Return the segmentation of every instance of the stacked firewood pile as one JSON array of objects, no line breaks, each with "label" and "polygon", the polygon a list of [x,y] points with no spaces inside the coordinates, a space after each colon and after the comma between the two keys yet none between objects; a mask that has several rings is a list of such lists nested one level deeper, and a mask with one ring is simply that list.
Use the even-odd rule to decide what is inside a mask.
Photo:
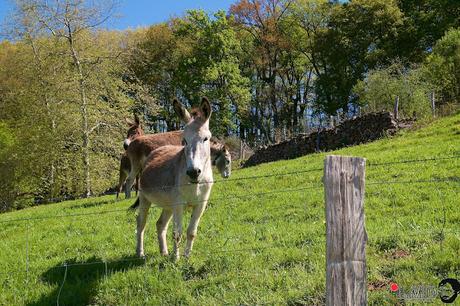
[{"label": "stacked firewood pile", "polygon": [[285,159],[290,159],[299,157],[304,155],[321,151],[328,151],[369,142],[373,141],[387,135],[393,135],[401,127],[407,128],[411,126],[410,121],[406,120],[400,125],[389,112],[379,112],[366,114],[360,117],[354,118],[343,122],[335,128],[328,128],[308,134],[300,135],[292,139],[259,149],[244,163],[244,167],[253,166],[262,163]]}]

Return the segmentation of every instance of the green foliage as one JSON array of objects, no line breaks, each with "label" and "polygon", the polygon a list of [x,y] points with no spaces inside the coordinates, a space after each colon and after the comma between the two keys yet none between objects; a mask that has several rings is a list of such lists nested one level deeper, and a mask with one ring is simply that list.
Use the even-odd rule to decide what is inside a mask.
[{"label": "green foliage", "polygon": [[[19,208],[37,203],[46,202],[54,198],[73,197],[86,193],[84,157],[85,142],[82,135],[87,133],[91,141],[87,144],[91,166],[89,172],[91,192],[98,194],[115,185],[118,166],[119,153],[122,149],[121,143],[126,129],[122,118],[128,116],[127,110],[132,100],[126,95],[126,87],[123,81],[123,66],[117,55],[124,43],[124,36],[118,32],[92,31],[78,31],[76,48],[81,56],[80,60],[84,73],[84,86],[88,100],[87,115],[87,127],[83,124],[80,86],[74,63],[69,54],[67,41],[60,37],[51,37],[26,28],[16,43],[3,42],[0,46],[0,97],[0,119],[10,127],[15,138],[15,146],[12,154],[8,155],[5,162],[14,166],[12,174],[7,176],[9,181],[5,192],[9,193],[4,209]],[[28,11],[21,11],[26,16],[32,18]]]},{"label": "green foliage", "polygon": [[394,42],[394,54],[406,62],[418,63],[422,63],[433,47],[439,39],[444,36],[445,32],[452,28],[456,28],[460,27],[460,3],[456,0],[398,0],[398,5],[404,16],[403,24],[398,28],[398,36]]},{"label": "green foliage", "polygon": [[328,27],[319,33],[315,38],[314,52],[324,68],[319,74],[318,79],[315,84],[318,108],[330,115],[334,115],[338,109],[342,109],[347,113],[349,104],[355,102],[355,98],[351,94],[351,90],[356,83],[363,78],[364,74],[379,63],[385,63],[388,59],[388,47],[397,34],[397,27],[402,23],[402,16],[395,1],[377,0],[379,1],[359,0],[340,5],[336,4],[331,9],[331,15]]},{"label": "green foliage", "polygon": [[15,166],[13,159],[12,161],[11,155],[14,154],[15,144],[15,139],[13,131],[9,128],[6,123],[0,121],[0,186],[3,186],[0,190],[0,212],[5,211],[8,209],[9,204],[13,201],[15,197],[12,191],[14,186],[14,179],[13,181]]},{"label": "green foliage", "polygon": [[[189,11],[182,17],[134,31],[101,31],[97,27],[113,12],[110,7],[111,0],[96,3],[89,1],[70,1],[18,0],[11,33],[15,38],[14,42],[2,41],[0,47],[0,120],[10,130],[14,143],[4,156],[6,178],[3,199],[8,199],[8,207],[23,207],[57,198],[100,193],[115,185],[121,145],[125,132],[123,117],[131,117],[132,112],[142,114],[146,132],[160,132],[181,128],[171,105],[172,98],[176,96],[192,106],[204,95],[210,98],[213,108],[212,133],[219,137],[238,137],[255,146],[264,143],[277,142],[301,132],[309,132],[324,122],[324,118],[339,112],[352,117],[361,105],[366,110],[392,110],[396,94],[400,99],[401,115],[411,116],[415,111],[420,118],[429,113],[428,92],[435,90],[437,105],[455,108],[459,98],[459,62],[458,1],[450,0],[367,0],[345,1],[310,0],[239,0],[234,3],[227,14],[222,11],[212,14],[197,10]],[[414,68],[413,62],[424,64]],[[22,202],[11,200],[24,198]]]},{"label": "green foliage", "polygon": [[160,103],[164,108],[159,118],[166,121],[168,129],[173,129],[177,127],[175,115],[172,111],[170,102],[175,95],[182,97],[192,105],[198,103],[203,95],[208,96],[212,103],[214,111],[211,129],[215,136],[221,136],[226,135],[235,128],[238,118],[246,111],[249,100],[249,81],[241,75],[238,57],[242,53],[240,43],[224,12],[218,12],[212,18],[203,11],[195,11],[191,10],[183,19],[173,19],[170,25],[163,24],[152,26],[147,32],[144,38],[138,44],[130,59],[131,69],[138,80],[143,84],[150,85],[153,89],[153,93],[159,97]]},{"label": "green foliage", "polygon": [[193,103],[197,103],[202,95],[207,95],[213,102],[213,107],[216,111],[211,122],[212,132],[217,136],[227,135],[233,129],[240,114],[246,110],[249,100],[249,81],[241,75],[239,65],[238,56],[241,52],[240,43],[224,12],[221,11],[215,14],[213,19],[202,11],[189,11],[185,19],[178,21],[174,29],[174,33],[181,44],[186,43],[189,52],[181,55],[176,73],[179,85],[186,98]]},{"label": "green foliage", "polygon": [[401,64],[397,62],[384,69],[371,70],[364,81],[359,81],[353,90],[354,94],[358,97],[359,101],[364,111],[388,111],[393,112],[396,98],[399,97],[399,113],[401,117],[413,117],[415,113],[417,118],[422,118],[431,115],[431,103],[429,98],[432,88],[428,82],[424,81],[423,74],[421,69],[405,69]]},{"label": "green foliage", "polygon": [[[322,171],[252,180],[231,180],[215,184],[211,196],[211,203],[203,215],[191,260],[182,259],[177,263],[159,256],[154,224],[160,213],[159,209],[151,208],[145,238],[147,260],[135,260],[135,216],[124,212],[134,200],[114,201],[114,196],[70,201],[0,215],[0,222],[18,218],[41,217],[72,214],[76,216],[56,217],[40,220],[2,223],[0,260],[2,264],[0,301],[7,305],[55,305],[60,291],[60,304],[98,305],[217,304],[289,304],[324,305],[325,275],[325,220],[323,187],[321,183]],[[424,284],[436,286],[443,277],[456,277],[460,264],[460,242],[458,234],[460,215],[458,208],[458,182],[453,182],[374,185],[370,182],[429,180],[435,178],[460,178],[459,159],[388,165],[368,165],[374,163],[459,155],[460,114],[434,122],[431,126],[375,142],[326,153],[314,154],[292,160],[275,162],[232,172],[232,179],[258,175],[269,175],[322,167],[326,154],[367,157],[365,207],[367,236],[368,297],[370,305],[392,305],[398,302],[389,290],[389,282],[397,282],[401,287]],[[311,189],[281,193],[271,192],[312,186]],[[64,264],[84,264],[78,267],[69,266],[64,282]],[[171,227],[167,237],[171,248]],[[271,191],[265,196],[256,194]],[[116,208],[122,211],[108,213]],[[24,272],[27,260],[29,269]]]},{"label": "green foliage", "polygon": [[443,103],[460,103],[460,28],[449,30],[437,43],[433,48],[433,52],[427,57],[425,65],[425,71],[426,77],[435,88],[440,95],[440,101]]}]

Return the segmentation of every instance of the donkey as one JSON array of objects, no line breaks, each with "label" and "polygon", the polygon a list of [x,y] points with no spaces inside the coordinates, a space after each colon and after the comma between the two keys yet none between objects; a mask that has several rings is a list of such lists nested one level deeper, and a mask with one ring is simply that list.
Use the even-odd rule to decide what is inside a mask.
[{"label": "donkey", "polygon": [[183,212],[186,206],[192,206],[192,215],[187,231],[187,241],[184,254],[186,258],[190,256],[194,240],[196,238],[199,221],[204,211],[212,189],[213,175],[211,165],[210,143],[211,135],[209,128],[209,119],[211,115],[211,107],[207,98],[203,98],[200,107],[193,112],[193,117],[177,100],[173,101],[174,109],[185,125],[183,133],[183,146],[163,146],[153,151],[148,157],[143,171],[140,178],[140,184],[139,197],[131,209],[138,207],[137,226],[137,256],[144,257],[144,232],[149,208],[153,202],[163,209],[161,214],[156,224],[161,255],[168,255],[166,240],[166,235],[169,222],[173,216],[174,256],[176,260],[180,257],[179,247],[182,235],[182,224]]},{"label": "donkey", "polygon": [[[134,121],[130,120],[131,119],[125,118],[125,120],[129,127],[128,131],[127,136],[123,143],[123,146],[126,151],[129,146],[130,142],[139,137],[145,134],[141,127],[139,118],[135,113],[134,117]],[[124,152],[121,157],[120,163],[119,176],[119,183],[117,189],[116,198],[118,199],[122,187],[129,173],[131,168],[131,164],[126,152]],[[136,186],[138,186],[138,178],[136,175]],[[131,186],[128,187],[131,188]]]},{"label": "donkey", "polygon": [[[126,188],[125,190],[126,198],[130,198],[130,191],[135,179],[141,171],[149,154],[156,149],[165,145],[181,145],[182,143],[183,131],[174,131],[170,132],[145,135],[138,137],[131,142],[126,152],[129,159],[129,163],[131,167],[126,183]],[[223,178],[228,178],[231,173],[231,156],[228,147],[220,143],[216,139],[211,139],[210,145],[211,149],[212,163],[218,170]],[[120,191],[123,183],[120,182],[119,187]]]},{"label": "donkey", "polygon": [[126,151],[130,143],[131,142],[138,137],[144,135],[144,131],[142,129],[140,125],[140,120],[136,113],[134,116],[134,121],[130,120],[131,119],[125,118],[125,120],[129,127],[127,135],[127,137],[124,141],[123,146]]}]

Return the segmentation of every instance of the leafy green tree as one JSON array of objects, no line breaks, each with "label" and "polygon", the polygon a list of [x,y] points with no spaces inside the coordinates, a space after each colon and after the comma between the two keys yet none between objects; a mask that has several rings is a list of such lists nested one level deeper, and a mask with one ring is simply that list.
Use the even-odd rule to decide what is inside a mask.
[{"label": "leafy green tree", "polygon": [[112,62],[108,60],[114,58],[109,47],[95,41],[102,42],[103,34],[91,32],[94,30],[111,16],[114,7],[112,2],[104,1],[97,4],[84,1],[65,0],[52,2],[37,0],[19,0],[18,5],[18,14],[31,25],[35,26],[34,31],[42,35],[51,35],[57,43],[65,47],[64,53],[57,53],[67,66],[68,77],[71,81],[70,93],[74,93],[73,102],[78,105],[81,118],[80,124],[81,142],[78,146],[82,156],[85,190],[84,195],[88,196],[92,193],[91,178],[91,139],[99,129],[110,126],[109,120],[112,112],[116,111],[116,105],[120,103],[124,96],[115,94],[124,83],[111,78],[113,71]]},{"label": "leafy green tree", "polygon": [[185,17],[173,19],[169,24],[161,24],[150,27],[143,40],[138,43],[129,60],[135,82],[151,87],[151,95],[157,97],[163,109],[156,118],[165,121],[168,129],[178,129],[178,123],[171,107],[170,102],[174,96],[182,97],[192,105],[200,100],[201,96],[206,95],[211,99],[214,111],[214,118],[211,122],[213,133],[217,136],[228,135],[235,127],[239,117],[246,111],[250,96],[248,80],[241,75],[238,56],[242,53],[240,43],[228,19],[223,11],[216,13],[212,18],[202,11],[189,11]]},{"label": "leafy green tree", "polygon": [[371,70],[363,81],[359,81],[354,87],[353,93],[358,97],[358,100],[364,112],[387,111],[393,112],[396,97],[399,97],[399,115],[402,117],[412,117],[415,115],[420,118],[431,114],[431,109],[429,96],[432,88],[430,84],[424,80],[422,69],[408,69],[400,62],[396,62],[391,65],[382,69]]},{"label": "leafy green tree", "polygon": [[435,89],[438,93],[439,97],[438,101],[445,103],[460,103],[460,28],[449,30],[437,43],[436,43],[431,54],[427,58],[425,62],[425,76],[430,83],[434,85]]},{"label": "leafy green tree", "polygon": [[318,33],[315,39],[313,51],[322,68],[316,81],[317,107],[324,112],[331,115],[335,114],[337,110],[341,109],[346,113],[349,109],[349,105],[356,102],[356,98],[351,94],[351,90],[358,80],[362,79],[365,73],[379,64],[387,63],[390,59],[387,52],[397,34],[397,26],[401,24],[402,16],[395,1],[377,0],[373,1],[367,0],[358,0],[341,4],[331,5],[331,14],[327,29]]},{"label": "leafy green tree", "polygon": [[403,22],[398,29],[398,35],[393,44],[394,56],[402,59],[407,63],[422,63],[437,41],[444,36],[445,32],[452,28],[456,28],[460,27],[460,2],[456,0],[397,0],[398,6],[403,14]]},{"label": "leafy green tree", "polygon": [[[249,35],[244,35],[248,56],[245,74],[251,79],[253,89],[252,114],[251,118],[255,123],[257,129],[261,130],[267,140],[271,142],[278,140],[275,132],[282,128],[286,121],[292,124],[289,108],[293,105],[290,102],[292,89],[285,89],[289,86],[286,77],[287,68],[281,75],[282,61],[290,62],[291,66],[290,72],[294,72],[293,65],[297,58],[292,51],[292,42],[282,31],[290,31],[288,24],[292,22],[287,20],[288,10],[294,1],[278,0],[274,1],[264,0],[241,0],[231,6],[230,11],[240,31],[244,31]],[[290,77],[290,83],[297,83],[295,79]],[[286,98],[286,92],[290,97]]]},{"label": "leafy green tree", "polygon": [[236,128],[236,120],[246,111],[249,100],[249,81],[241,75],[238,57],[242,52],[240,43],[226,16],[224,11],[220,11],[211,18],[202,11],[189,11],[184,19],[178,20],[174,30],[174,34],[180,42],[180,49],[186,50],[186,43],[189,49],[180,57],[176,78],[181,91],[188,100],[194,102],[199,101],[201,95],[207,95],[212,101],[215,112],[211,127],[215,136],[226,136]]}]

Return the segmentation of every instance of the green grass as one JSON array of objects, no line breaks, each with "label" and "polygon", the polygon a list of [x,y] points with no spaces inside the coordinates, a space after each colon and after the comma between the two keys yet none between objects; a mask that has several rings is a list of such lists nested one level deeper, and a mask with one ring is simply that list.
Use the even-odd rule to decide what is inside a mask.
[{"label": "green grass", "polygon": [[[216,183],[212,193],[213,198],[201,221],[192,259],[175,263],[159,256],[154,224],[159,214],[159,209],[151,209],[146,235],[146,261],[133,259],[135,248],[135,217],[124,211],[134,200],[114,201],[114,196],[64,202],[0,215],[0,284],[0,305],[55,305],[60,291],[60,305],[120,305],[191,304],[196,305],[219,304],[302,304],[311,305],[324,304],[325,276],[325,234],[324,195],[321,183],[322,171],[314,171],[295,175]],[[460,179],[460,159],[443,160],[367,167],[365,209],[367,230],[369,238],[367,250],[369,302],[375,305],[391,305],[397,302],[387,287],[391,280],[405,286],[419,284],[435,285],[446,276],[460,278],[460,202],[458,182],[398,184],[371,184],[371,182],[424,180],[440,178]],[[326,154],[336,154],[366,157],[370,163],[460,155],[460,114],[433,122],[425,127],[372,143],[327,153],[315,154],[292,160],[275,162],[232,172],[232,179],[243,177],[321,168]],[[3,222],[11,219],[69,215],[78,215],[16,222]],[[268,192],[308,187],[313,188],[296,191],[275,193]],[[235,198],[251,193],[265,193],[269,194]],[[123,211],[101,214],[90,214],[118,209]],[[61,266],[69,263],[67,270]]]}]

